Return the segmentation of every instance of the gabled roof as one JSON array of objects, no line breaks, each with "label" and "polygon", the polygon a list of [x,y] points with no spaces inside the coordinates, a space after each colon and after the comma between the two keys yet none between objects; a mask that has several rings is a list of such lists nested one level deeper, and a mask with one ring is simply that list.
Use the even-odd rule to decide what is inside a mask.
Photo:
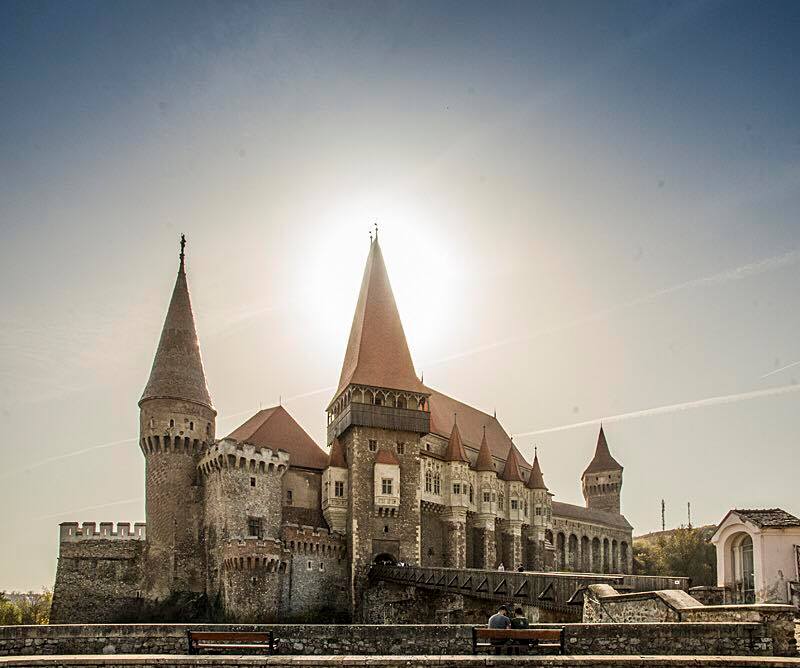
[{"label": "gabled roof", "polygon": [[397,457],[394,452],[389,449],[383,448],[378,451],[375,459],[375,463],[383,464],[398,465],[400,463]]},{"label": "gabled roof", "polygon": [[800,527],[800,519],[781,509],[777,508],[771,509],[733,509],[732,512],[751,522],[760,528],[773,528]]},{"label": "gabled roof", "polygon": [[484,428],[484,432],[479,451],[476,459],[475,468],[478,471],[490,471],[494,472],[494,468],[491,453],[487,441]]},{"label": "gabled roof", "polygon": [[182,249],[178,273],[149,378],[139,404],[148,399],[163,398],[187,400],[214,409],[206,381],[189,293],[184,264],[184,254]]},{"label": "gabled roof", "polygon": [[454,419],[453,425],[445,454],[445,460],[451,462],[465,462],[469,463],[469,459],[464,450],[458,426]]},{"label": "gabled roof", "polygon": [[544,481],[543,476],[539,462],[537,453],[534,458],[531,470],[526,486],[529,489],[542,489],[546,490],[548,489]]},{"label": "gabled roof", "polygon": [[327,468],[329,457],[313,440],[282,406],[276,406],[258,412],[230,434],[228,438],[275,450],[280,449],[286,451],[290,456],[289,462],[290,466],[322,470]]},{"label": "gabled roof", "polygon": [[344,449],[337,436],[333,441],[329,455],[328,466],[330,467],[347,468],[347,465],[344,453]]},{"label": "gabled roof", "polygon": [[338,386],[333,399],[335,400],[349,384],[354,383],[392,389],[425,393],[426,389],[418,378],[415,371],[377,237],[371,244],[366,264]]},{"label": "gabled roof", "polygon": [[506,458],[504,469],[501,474],[501,478],[506,481],[513,482],[526,482],[520,471],[520,462],[523,458],[518,451],[515,445],[512,444],[511,448]]},{"label": "gabled roof", "polygon": [[601,425],[599,433],[594,457],[586,469],[583,474],[610,471],[623,470],[623,468],[611,455],[606,439],[602,425]]},{"label": "gabled roof", "polygon": [[552,512],[555,517],[561,517],[574,519],[601,524],[612,527],[628,530],[633,528],[623,515],[614,513],[561,502],[552,501]]}]

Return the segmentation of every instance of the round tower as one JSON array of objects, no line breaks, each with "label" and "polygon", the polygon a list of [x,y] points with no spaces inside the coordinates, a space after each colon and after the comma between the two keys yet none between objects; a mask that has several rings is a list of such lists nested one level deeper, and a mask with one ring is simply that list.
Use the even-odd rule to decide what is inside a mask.
[{"label": "round tower", "polygon": [[149,379],[139,403],[140,413],[140,445],[146,461],[145,490],[148,552],[147,563],[148,593],[151,598],[162,599],[175,592],[202,592],[206,586],[202,544],[201,517],[202,500],[199,492],[197,467],[198,455],[214,438],[216,413],[206,383],[185,273],[185,239],[182,234],[179,269]]},{"label": "round tower", "polygon": [[623,468],[613,457],[610,453],[602,425],[601,425],[594,457],[582,475],[582,489],[587,508],[605,511],[620,514],[621,505],[620,500]]},{"label": "round tower", "polygon": [[538,447],[535,454],[530,474],[526,484],[528,495],[529,511],[528,552],[526,562],[527,567],[534,570],[545,570],[553,567],[553,545],[546,540],[547,530],[552,531],[552,493],[549,492],[544,480],[538,457]]}]

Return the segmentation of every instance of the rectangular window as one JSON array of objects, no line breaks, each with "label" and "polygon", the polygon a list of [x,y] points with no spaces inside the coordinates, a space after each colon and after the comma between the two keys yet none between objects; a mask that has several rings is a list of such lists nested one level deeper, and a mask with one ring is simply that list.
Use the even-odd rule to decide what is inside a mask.
[{"label": "rectangular window", "polygon": [[491,496],[490,492],[484,492],[483,495],[483,500],[485,503],[489,503],[491,500]]},{"label": "rectangular window", "polygon": [[371,452],[375,452],[377,449],[377,441],[372,439],[371,438],[368,442],[368,447]]},{"label": "rectangular window", "polygon": [[460,483],[454,483],[453,486],[453,494],[458,495],[462,492],[461,491]]},{"label": "rectangular window", "polygon": [[261,537],[262,527],[261,518],[253,517],[248,517],[248,536],[253,537]]},{"label": "rectangular window", "polygon": [[382,478],[382,495],[392,495],[392,479]]},{"label": "rectangular window", "polygon": [[320,562],[319,565],[319,571],[324,571],[324,562]]},{"label": "rectangular window", "polygon": [[314,566],[312,561],[308,559],[307,564],[307,570],[313,570]]},{"label": "rectangular window", "polygon": [[292,505],[293,503],[293,494],[292,490],[287,490],[286,495],[286,505]]},{"label": "rectangular window", "polygon": [[536,506],[535,509],[535,516],[537,516],[537,517],[542,515],[542,510],[540,506]]},{"label": "rectangular window", "polygon": [[517,510],[518,508],[518,500],[516,499],[512,499],[511,502],[511,509],[513,510]]},{"label": "rectangular window", "polygon": [[405,443],[401,442],[397,442],[397,453],[402,455],[405,451]]},{"label": "rectangular window", "polygon": [[250,485],[251,487],[255,487],[256,485],[256,479],[255,477],[251,477],[250,480]]},{"label": "rectangular window", "polygon": [[340,481],[335,481],[334,486],[334,493],[336,497],[340,498],[344,496],[344,482]]}]

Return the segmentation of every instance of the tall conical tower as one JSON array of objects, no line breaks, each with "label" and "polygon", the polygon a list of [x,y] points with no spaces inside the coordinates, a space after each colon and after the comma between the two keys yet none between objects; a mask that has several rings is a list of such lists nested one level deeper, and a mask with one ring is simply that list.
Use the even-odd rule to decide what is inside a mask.
[{"label": "tall conical tower", "polygon": [[526,564],[528,568],[536,570],[544,570],[553,566],[553,544],[547,545],[545,538],[547,529],[552,530],[552,493],[549,492],[544,480],[537,449],[534,458],[529,477],[526,483],[530,513],[527,537],[527,551]]},{"label": "tall conical tower", "polygon": [[371,243],[337,391],[328,408],[328,442],[330,446],[338,438],[349,472],[346,530],[351,561],[351,593],[354,617],[358,618],[364,582],[370,565],[375,559],[392,559],[411,564],[419,564],[420,554],[419,452],[421,436],[429,432],[428,391],[416,375],[376,234]]},{"label": "tall conical tower", "polygon": [[148,382],[140,400],[140,445],[146,461],[146,508],[148,555],[147,575],[150,593],[154,598],[163,599],[172,593],[205,591],[205,575],[201,529],[201,503],[197,474],[198,453],[214,438],[216,413],[206,383],[185,273],[185,239],[182,234],[178,273]]},{"label": "tall conical tower", "polygon": [[610,452],[603,429],[601,424],[594,457],[582,475],[582,488],[587,508],[607,511],[619,514],[623,467],[614,459]]}]

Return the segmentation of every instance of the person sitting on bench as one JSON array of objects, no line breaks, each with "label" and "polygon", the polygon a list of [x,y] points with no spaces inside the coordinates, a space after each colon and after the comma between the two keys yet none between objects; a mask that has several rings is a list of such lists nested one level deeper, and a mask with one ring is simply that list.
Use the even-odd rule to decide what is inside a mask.
[{"label": "person sitting on bench", "polygon": [[[507,629],[511,628],[511,621],[509,617],[509,612],[507,606],[501,605],[496,613],[489,618],[487,626],[491,629]],[[495,654],[501,654],[501,648],[508,641],[492,639],[491,643],[495,648]]]}]

